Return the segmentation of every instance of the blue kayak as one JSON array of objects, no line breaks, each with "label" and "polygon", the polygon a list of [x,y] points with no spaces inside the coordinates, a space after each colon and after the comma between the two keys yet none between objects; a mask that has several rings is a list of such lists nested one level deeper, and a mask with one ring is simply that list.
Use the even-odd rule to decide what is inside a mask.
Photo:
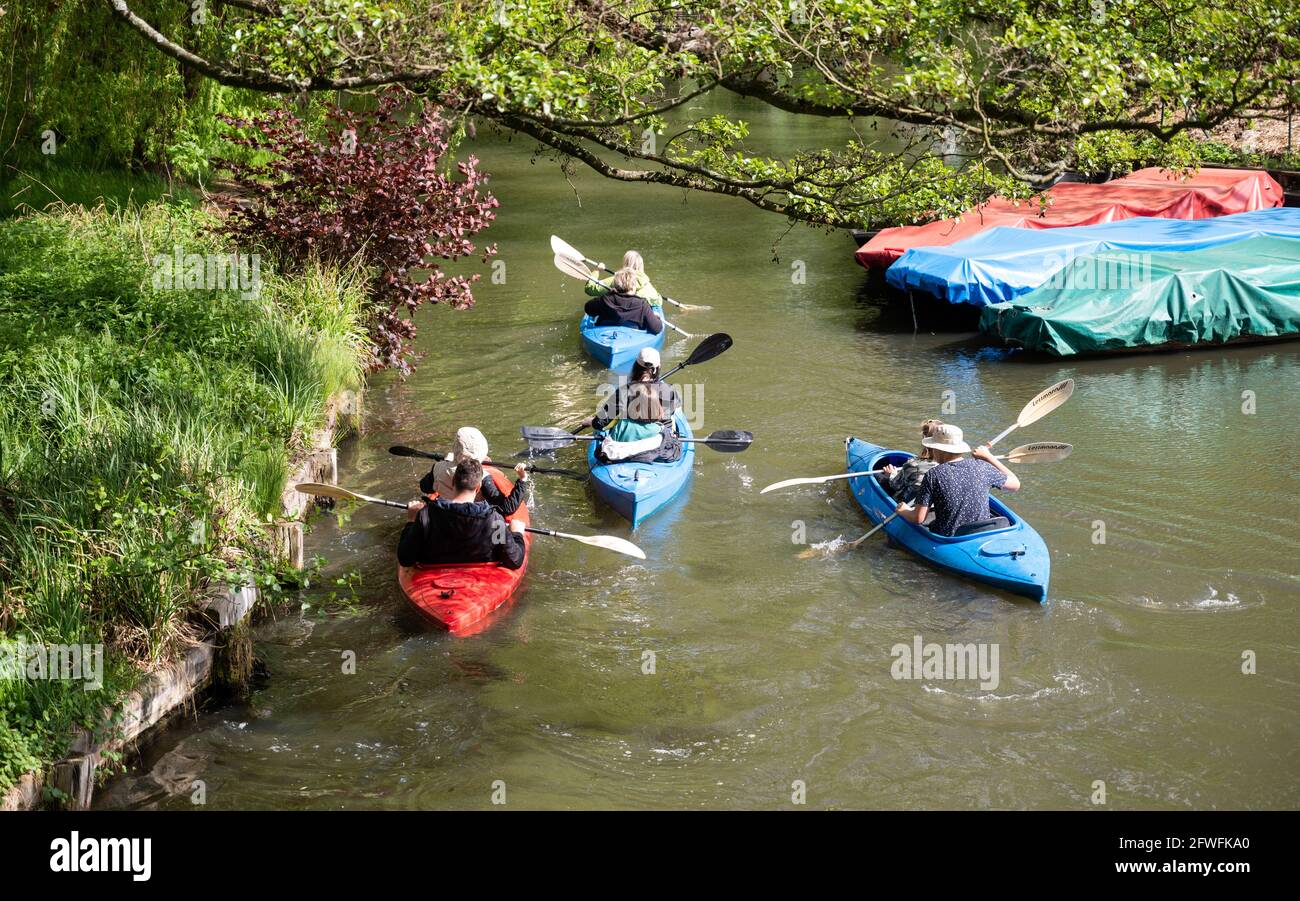
[{"label": "blue kayak", "polygon": [[[918,556],[943,568],[1045,603],[1050,571],[1050,555],[1042,538],[1031,526],[995,497],[989,497],[992,515],[1007,517],[1011,526],[954,537],[935,535],[928,529],[897,517],[883,529],[891,539]],[[876,470],[887,464],[900,465],[915,455],[891,450],[853,438],[846,438],[847,472]],[[867,476],[849,480],[854,497],[874,524],[878,524],[895,512],[897,503],[887,492],[876,477]]]},{"label": "blue kayak", "polygon": [[665,340],[666,328],[657,335],[644,330],[620,326],[596,326],[594,317],[584,316],[580,325],[580,332],[584,349],[596,360],[612,370],[630,370],[640,350],[646,347],[661,349]]},{"label": "blue kayak", "polygon": [[[635,526],[668,503],[682,491],[691,476],[695,454],[694,443],[684,443],[682,456],[674,463],[621,463],[599,464],[596,459],[596,441],[589,442],[588,461],[596,493],[606,502]],[[674,416],[677,434],[684,438],[691,438],[694,434],[680,409]]]}]

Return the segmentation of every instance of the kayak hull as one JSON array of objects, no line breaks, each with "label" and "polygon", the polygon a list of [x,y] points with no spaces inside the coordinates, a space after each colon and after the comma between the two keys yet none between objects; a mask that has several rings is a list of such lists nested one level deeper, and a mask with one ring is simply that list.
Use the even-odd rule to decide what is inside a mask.
[{"label": "kayak hull", "polygon": [[[411,605],[428,621],[457,635],[471,634],[484,626],[489,615],[509,601],[521,583],[528,565],[533,534],[524,533],[525,557],[522,567],[512,570],[494,563],[449,564],[398,568],[398,582]],[[497,469],[489,467],[485,469],[504,493],[511,490],[511,481]],[[506,521],[531,524],[526,504],[522,504]]]},{"label": "kayak hull", "polygon": [[[1045,542],[1033,528],[996,497],[989,497],[992,515],[1005,517],[1012,523],[1008,527],[956,537],[935,535],[928,529],[897,517],[883,527],[891,539],[917,556],[944,569],[1044,603],[1050,576],[1050,556]],[[899,465],[915,455],[906,452],[891,450],[854,438],[847,438],[846,443],[847,472],[876,470],[887,464]],[[879,524],[895,512],[897,504],[875,477],[865,476],[848,480],[852,494],[873,524]]]},{"label": "kayak hull", "polygon": [[[631,522],[634,528],[642,521],[667,504],[683,490],[691,476],[695,454],[695,443],[684,443],[682,456],[674,463],[623,463],[601,464],[596,461],[596,441],[591,441],[588,448],[588,461],[596,494],[606,503]],[[683,413],[679,409],[674,416],[677,433],[684,438],[692,438],[693,434]]]},{"label": "kayak hull", "polygon": [[646,347],[662,349],[665,341],[666,328],[657,335],[644,330],[620,326],[596,326],[594,317],[584,316],[580,324],[580,333],[584,349],[594,359],[613,371],[630,370],[639,352]]}]

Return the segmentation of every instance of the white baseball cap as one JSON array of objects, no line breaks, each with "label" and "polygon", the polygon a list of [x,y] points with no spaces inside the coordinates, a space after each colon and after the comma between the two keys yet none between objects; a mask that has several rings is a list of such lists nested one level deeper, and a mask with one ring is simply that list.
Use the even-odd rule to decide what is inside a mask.
[{"label": "white baseball cap", "polygon": [[971,451],[969,444],[964,441],[964,435],[962,430],[954,425],[942,424],[935,428],[933,435],[922,440],[923,446],[933,449],[956,454],[967,453]]},{"label": "white baseball cap", "polygon": [[652,347],[646,347],[641,349],[636,360],[643,365],[659,368],[661,363],[661,357],[659,351]]}]

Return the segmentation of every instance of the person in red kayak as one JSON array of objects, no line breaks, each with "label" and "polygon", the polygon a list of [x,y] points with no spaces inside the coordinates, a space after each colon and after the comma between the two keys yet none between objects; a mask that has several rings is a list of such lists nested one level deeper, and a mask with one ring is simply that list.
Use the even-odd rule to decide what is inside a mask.
[{"label": "person in red kayak", "polygon": [[495,562],[509,569],[518,569],[525,561],[524,523],[517,521],[509,522],[487,501],[478,499],[479,486],[485,483],[483,467],[478,461],[467,457],[456,465],[452,480],[452,494],[408,503],[408,521],[399,539],[398,558],[401,566],[409,567],[421,564],[478,563]]},{"label": "person in red kayak", "polygon": [[608,292],[587,302],[584,308],[586,314],[593,317],[597,326],[620,326],[644,330],[654,334],[662,333],[664,326],[662,318],[647,300],[636,293],[637,275],[633,269],[624,268],[616,271]]},{"label": "person in red kayak", "polygon": [[[490,462],[488,443],[481,431],[473,427],[462,427],[458,431],[451,451],[440,461],[436,462],[419,483],[420,492],[425,495],[436,493],[442,497],[450,497],[454,492],[452,481],[455,470],[460,460],[471,459],[481,464]],[[486,501],[504,517],[509,516],[517,510],[526,493],[527,470],[525,463],[519,463],[514,468],[519,479],[509,493],[503,493],[492,478],[484,478],[479,488],[477,499]]]},{"label": "person in red kayak", "polygon": [[[989,488],[996,488],[1013,492],[1022,487],[1018,477],[984,446],[972,450],[965,441],[962,430],[954,425],[943,424],[934,429],[933,436],[923,439],[923,445],[931,450],[937,464],[924,475],[916,495],[914,509],[901,502],[895,510],[900,517],[916,524],[924,524],[932,509],[935,515],[933,522],[928,524],[931,531],[941,536],[956,536],[1011,525],[1004,517],[993,517],[989,505]],[[970,452],[971,458],[963,457]]]}]

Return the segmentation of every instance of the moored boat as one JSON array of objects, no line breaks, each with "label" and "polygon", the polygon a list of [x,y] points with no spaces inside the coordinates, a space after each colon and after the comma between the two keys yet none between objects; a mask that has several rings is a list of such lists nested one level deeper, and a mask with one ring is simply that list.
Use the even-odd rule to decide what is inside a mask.
[{"label": "moored boat", "polygon": [[[883,527],[887,535],[914,554],[942,568],[1045,603],[1050,573],[1050,555],[1042,538],[1032,527],[996,497],[990,497],[989,504],[993,515],[1007,518],[1009,525],[952,537],[936,535],[928,529],[897,517]],[[877,470],[887,464],[900,465],[915,455],[902,451],[890,450],[850,436],[846,441],[847,472]],[[889,495],[876,477],[866,476],[848,480],[853,495],[873,524],[881,523],[895,512],[897,501]]]},{"label": "moored boat", "polygon": [[[588,449],[588,462],[592,476],[592,483],[598,496],[631,522],[633,527],[664,506],[681,492],[689,480],[695,456],[694,442],[683,442],[683,451],[679,459],[672,463],[633,463],[625,462],[602,464],[596,461],[596,442],[592,441]],[[682,411],[678,410],[674,415],[677,434],[683,438],[693,438],[693,433]]]},{"label": "moored boat", "polygon": [[[494,563],[446,564],[398,568],[399,584],[410,603],[429,621],[457,635],[469,634],[481,626],[489,615],[510,600],[522,581],[528,565],[532,534],[524,532],[525,560],[517,570]],[[511,481],[494,467],[485,467],[485,471],[503,492],[511,491]],[[527,527],[530,521],[527,505],[521,503],[517,510],[507,518],[508,522],[520,521]]]}]

